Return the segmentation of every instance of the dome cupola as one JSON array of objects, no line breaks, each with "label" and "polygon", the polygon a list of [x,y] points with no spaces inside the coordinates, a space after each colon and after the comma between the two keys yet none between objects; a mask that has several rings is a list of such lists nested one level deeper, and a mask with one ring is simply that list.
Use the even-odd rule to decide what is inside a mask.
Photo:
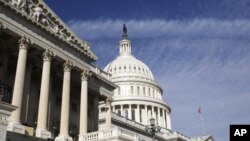
[{"label": "dome cupola", "polygon": [[131,55],[131,42],[132,41],[128,40],[127,36],[128,38],[127,33],[127,29],[125,23],[123,26],[123,32],[122,39],[119,43],[119,47],[120,55]]}]

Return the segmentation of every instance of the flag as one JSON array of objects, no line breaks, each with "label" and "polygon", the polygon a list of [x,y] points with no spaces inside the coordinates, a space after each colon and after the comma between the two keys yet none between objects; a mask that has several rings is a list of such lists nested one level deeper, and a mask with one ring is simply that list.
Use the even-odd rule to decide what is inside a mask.
[{"label": "flag", "polygon": [[198,112],[200,115],[201,113],[201,107],[199,107]]}]

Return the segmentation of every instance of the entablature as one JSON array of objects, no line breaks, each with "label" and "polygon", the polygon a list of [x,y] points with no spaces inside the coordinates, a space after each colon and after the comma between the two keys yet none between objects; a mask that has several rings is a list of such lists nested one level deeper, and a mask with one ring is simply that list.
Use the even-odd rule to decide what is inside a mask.
[{"label": "entablature", "polygon": [[2,4],[6,7],[7,7],[14,12],[29,21],[33,24],[50,34],[62,41],[72,48],[76,50],[80,53],[87,57],[89,60],[94,61],[97,59],[97,56],[91,51],[90,46],[86,41],[83,41],[72,32],[66,25],[42,0],[24,0],[20,1],[14,0],[0,0],[0,4]]}]

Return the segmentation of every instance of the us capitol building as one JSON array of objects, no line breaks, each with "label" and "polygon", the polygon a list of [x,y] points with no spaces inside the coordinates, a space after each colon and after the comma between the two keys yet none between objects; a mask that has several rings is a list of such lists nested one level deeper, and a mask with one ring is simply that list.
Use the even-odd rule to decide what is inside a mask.
[{"label": "us capitol building", "polygon": [[63,141],[151,141],[152,139],[158,141],[215,141],[211,136],[189,137],[171,129],[171,109],[169,105],[163,101],[163,90],[156,82],[152,73],[148,67],[142,62],[134,57],[132,53],[132,44],[128,37],[126,27],[124,24],[122,37],[119,43],[119,55],[103,69],[100,68],[93,63],[97,60],[97,57],[92,51],[89,43],[79,38],[42,0],[0,0],[0,141],[44,141],[48,140]]}]

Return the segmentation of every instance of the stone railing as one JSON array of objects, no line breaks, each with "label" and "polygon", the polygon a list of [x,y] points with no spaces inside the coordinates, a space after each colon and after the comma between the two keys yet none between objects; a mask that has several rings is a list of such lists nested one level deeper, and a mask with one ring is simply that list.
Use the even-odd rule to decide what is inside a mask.
[{"label": "stone railing", "polygon": [[84,141],[93,141],[102,140],[104,141],[109,140],[116,139],[120,138],[125,139],[129,141],[129,140],[134,141],[136,137],[135,134],[129,131],[119,128],[113,128],[111,129],[103,130],[95,132],[89,133],[84,136]]},{"label": "stone railing", "polygon": [[[169,140],[173,139],[180,138],[184,140],[190,140],[190,138],[178,132],[174,131],[164,128],[162,128],[161,131],[161,133],[158,133],[156,136],[156,138],[165,139],[169,139]],[[143,125],[139,123],[134,121],[121,116],[117,114],[112,112],[111,114],[112,120],[120,121],[121,122],[125,123],[125,124],[135,128],[138,130],[144,131],[146,127]],[[105,121],[106,115],[108,113],[104,112],[99,112],[99,120],[103,120],[104,119]],[[136,134],[132,133],[127,136],[133,136],[134,140],[136,141]],[[124,135],[126,133],[123,133],[123,137]],[[130,133],[129,131],[128,133]]]},{"label": "stone railing", "polygon": [[91,71],[97,74],[98,74],[103,77],[107,79],[108,80],[110,80],[111,76],[111,75],[100,68],[98,68],[98,67],[93,65],[92,67],[91,65]]}]

